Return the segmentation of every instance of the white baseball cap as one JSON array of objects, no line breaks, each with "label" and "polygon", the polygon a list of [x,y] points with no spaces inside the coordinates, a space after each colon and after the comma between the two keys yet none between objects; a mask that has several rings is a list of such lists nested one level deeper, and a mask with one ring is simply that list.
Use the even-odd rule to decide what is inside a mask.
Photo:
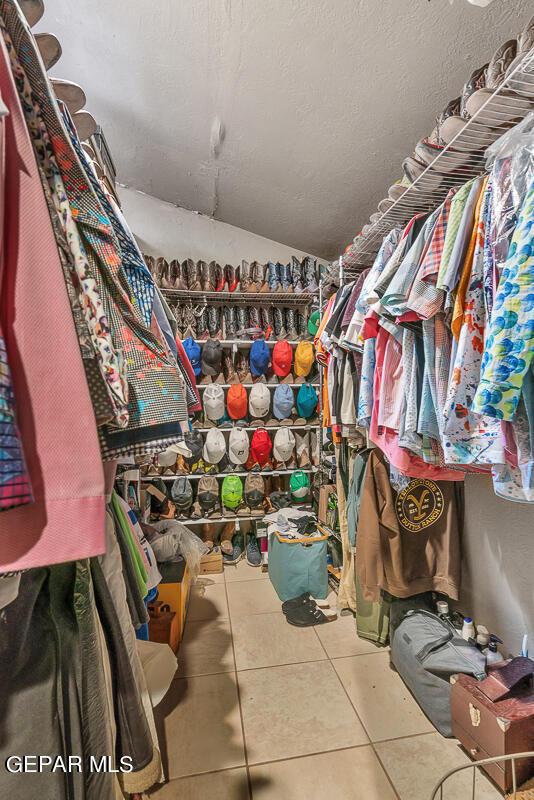
[{"label": "white baseball cap", "polygon": [[204,412],[209,419],[213,421],[219,421],[225,414],[225,400],[223,388],[217,384],[209,384],[204,391],[203,400]]},{"label": "white baseball cap", "polygon": [[235,464],[245,464],[249,455],[250,446],[248,434],[241,428],[233,428],[230,433],[228,449],[230,461]]},{"label": "white baseball cap", "polygon": [[291,430],[287,426],[276,431],[273,444],[273,450],[275,458],[279,461],[285,462],[290,460],[292,454],[296,444],[295,437]]},{"label": "white baseball cap", "polygon": [[211,464],[218,464],[222,459],[226,452],[226,441],[222,431],[216,428],[208,430],[203,449],[203,460]]},{"label": "white baseball cap", "polygon": [[249,412],[252,417],[261,418],[265,417],[269,414],[271,397],[270,392],[266,384],[262,383],[257,383],[251,389],[249,397]]}]

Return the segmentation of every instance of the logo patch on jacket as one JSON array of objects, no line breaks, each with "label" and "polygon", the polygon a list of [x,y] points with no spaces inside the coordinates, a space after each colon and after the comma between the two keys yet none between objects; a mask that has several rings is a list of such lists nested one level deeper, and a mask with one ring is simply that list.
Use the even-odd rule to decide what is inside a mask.
[{"label": "logo patch on jacket", "polygon": [[418,532],[435,523],[441,516],[443,512],[444,500],[441,490],[435,482],[427,479],[412,480],[397,496],[396,505],[396,514],[399,522],[407,531]]}]

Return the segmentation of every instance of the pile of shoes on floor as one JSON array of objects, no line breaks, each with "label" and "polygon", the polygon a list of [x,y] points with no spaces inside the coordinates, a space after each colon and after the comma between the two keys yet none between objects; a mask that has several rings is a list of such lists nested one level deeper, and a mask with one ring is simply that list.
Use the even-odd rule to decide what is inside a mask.
[{"label": "pile of shoes on floor", "polygon": [[315,294],[318,290],[319,271],[316,260],[308,256],[301,260],[294,256],[289,264],[270,262],[264,265],[255,262],[249,263],[243,260],[241,266],[235,267],[228,264],[223,267],[214,261],[208,263],[203,261],[194,262],[191,258],[181,262],[175,259],[169,262],[164,258],[144,255],[145,260],[154,278],[156,285],[164,289],[170,289],[195,292],[231,292],[269,293],[282,292]]},{"label": "pile of shoes on floor", "polygon": [[309,592],[305,592],[297,597],[286,601],[282,603],[282,610],[289,624],[298,627],[306,627],[319,625],[334,621],[337,617],[336,611],[330,608],[328,600],[314,599]]}]

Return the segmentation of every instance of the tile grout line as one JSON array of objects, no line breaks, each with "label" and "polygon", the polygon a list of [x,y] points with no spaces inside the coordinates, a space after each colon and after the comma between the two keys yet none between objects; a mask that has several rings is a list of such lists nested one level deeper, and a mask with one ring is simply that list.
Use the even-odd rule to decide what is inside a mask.
[{"label": "tile grout line", "polygon": [[247,744],[245,733],[243,714],[241,699],[241,692],[239,682],[233,632],[227,584],[226,579],[226,574],[224,573],[224,579],[225,594],[228,611],[228,622],[231,639],[235,679],[241,725],[245,763],[249,800],[253,800],[252,785],[249,766]]},{"label": "tile grout line", "polygon": [[339,683],[340,684],[364,731],[369,740],[369,743],[376,758],[385,775],[388,782],[391,787],[395,797],[400,800],[400,797],[393,782],[393,781],[385,767],[376,749],[369,733],[355,706],[336,669],[316,629],[316,626],[313,626],[316,635],[337,678]]}]

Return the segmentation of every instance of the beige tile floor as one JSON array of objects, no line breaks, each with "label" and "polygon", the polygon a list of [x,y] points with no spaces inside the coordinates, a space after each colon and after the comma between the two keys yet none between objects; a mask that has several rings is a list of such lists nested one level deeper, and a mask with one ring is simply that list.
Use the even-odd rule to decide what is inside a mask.
[{"label": "beige tile floor", "polygon": [[[194,589],[179,657],[178,675],[157,713],[169,781],[151,795],[159,800],[429,800],[434,785],[446,771],[469,761],[454,741],[443,739],[423,715],[396,673],[390,669],[388,652],[358,638],[352,617],[344,617],[319,628],[298,629],[288,625],[281,611],[281,605],[266,575],[242,562],[236,567],[226,568],[224,575],[202,576]],[[443,800],[470,800],[470,778],[465,772],[444,791]],[[485,778],[478,777],[476,800],[498,800],[501,796]]]}]

